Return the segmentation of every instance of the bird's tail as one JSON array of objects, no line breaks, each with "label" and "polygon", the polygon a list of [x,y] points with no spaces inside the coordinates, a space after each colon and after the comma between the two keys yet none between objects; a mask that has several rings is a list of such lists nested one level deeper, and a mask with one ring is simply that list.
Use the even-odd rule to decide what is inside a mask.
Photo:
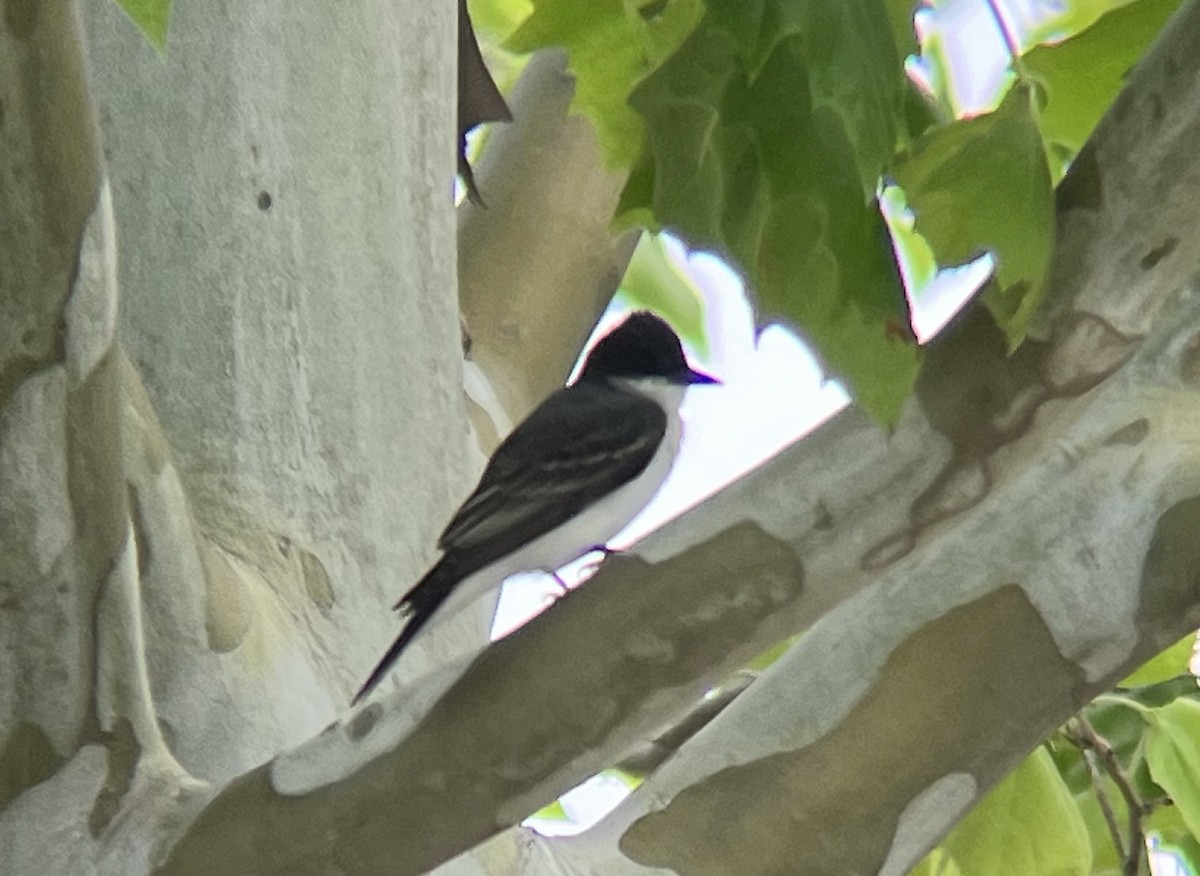
[{"label": "bird's tail", "polygon": [[411,642],[445,601],[461,578],[457,570],[443,558],[414,586],[396,606],[408,619],[405,626],[370,674],[351,702],[352,707],[362,701],[379,683]]}]

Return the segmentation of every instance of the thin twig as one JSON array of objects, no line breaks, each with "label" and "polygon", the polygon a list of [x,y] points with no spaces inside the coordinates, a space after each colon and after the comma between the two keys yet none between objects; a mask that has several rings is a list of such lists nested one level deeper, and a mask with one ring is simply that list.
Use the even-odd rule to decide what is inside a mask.
[{"label": "thin twig", "polygon": [[1123,866],[1123,876],[1138,876],[1145,846],[1145,840],[1142,821],[1148,810],[1146,805],[1141,799],[1109,743],[1098,734],[1082,711],[1076,717],[1079,739],[1090,749],[1096,753],[1108,774],[1121,793],[1128,810],[1129,824],[1129,834]]},{"label": "thin twig", "polygon": [[1076,732],[1072,731],[1069,735],[1070,741],[1079,747],[1104,819],[1109,831],[1112,843],[1119,859],[1123,860],[1127,857],[1123,840],[1113,807],[1103,783],[1103,778],[1096,763],[1096,755]]}]

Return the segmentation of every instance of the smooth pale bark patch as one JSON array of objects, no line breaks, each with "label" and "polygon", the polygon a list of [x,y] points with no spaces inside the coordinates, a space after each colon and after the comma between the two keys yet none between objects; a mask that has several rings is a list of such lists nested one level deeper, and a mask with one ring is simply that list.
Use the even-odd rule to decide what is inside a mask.
[{"label": "smooth pale bark patch", "polygon": [[[635,822],[620,841],[621,852],[645,865],[669,869],[684,876],[722,876],[730,872],[832,874],[877,872],[887,856],[899,817],[909,801],[905,788],[930,786],[951,771],[995,777],[987,752],[1033,745],[1047,704],[1074,701],[1085,684],[1081,669],[1063,657],[1044,622],[1018,585],[1009,585],[943,615],[906,640],[891,654],[871,689],[833,732],[810,746],[723,770],[680,793],[660,810]],[[800,787],[821,787],[820,800],[843,799],[848,804],[836,812],[813,809]],[[947,760],[947,752],[961,749],[954,741],[964,734],[989,742],[959,759]],[[739,817],[730,820],[712,806],[735,806]],[[990,694],[983,700],[968,690],[985,686]],[[977,705],[969,712],[958,711],[956,704],[970,701]],[[944,715],[944,721],[931,723],[928,715]]]},{"label": "smooth pale bark patch", "polygon": [[232,651],[240,645],[248,632],[255,616],[247,593],[248,585],[234,559],[210,542],[201,541],[200,554],[205,573],[206,613],[206,628],[209,646],[218,653]]},{"label": "smooth pale bark patch", "polygon": [[127,533],[127,488],[120,465],[119,376],[111,349],[88,374],[82,384],[68,391],[66,401],[67,424],[68,485],[75,529],[74,548],[82,561],[81,577],[85,579],[89,573],[105,575],[120,552]]},{"label": "smooth pale bark patch", "polygon": [[928,845],[928,825],[941,823],[943,831],[949,830],[961,814],[977,799],[978,787],[973,777],[964,773],[950,773],[917,794],[900,814],[893,843],[878,876],[907,876],[914,861],[919,860]]},{"label": "smooth pale bark patch", "polygon": [[94,801],[102,790],[106,780],[106,751],[100,744],[82,745],[54,776],[31,788],[0,813],[0,849],[4,850],[6,872],[18,874],[41,873],[79,873],[94,872],[102,844],[80,827],[88,823]]},{"label": "smooth pale bark patch", "polygon": [[51,367],[27,378],[0,409],[0,521],[26,521],[22,526],[3,526],[0,532],[0,577],[12,591],[11,597],[18,602],[11,608],[21,609],[23,583],[46,575],[71,542],[72,516],[68,488],[68,462],[62,446],[66,425],[64,410],[66,374],[62,367]]},{"label": "smooth pale bark patch", "polygon": [[72,284],[72,293],[64,308],[63,317],[67,338],[65,353],[72,386],[79,385],[96,367],[111,348],[117,320],[118,300],[116,273],[116,246],[110,185],[106,181],[101,184],[95,208],[88,218],[81,243],[77,273]]}]

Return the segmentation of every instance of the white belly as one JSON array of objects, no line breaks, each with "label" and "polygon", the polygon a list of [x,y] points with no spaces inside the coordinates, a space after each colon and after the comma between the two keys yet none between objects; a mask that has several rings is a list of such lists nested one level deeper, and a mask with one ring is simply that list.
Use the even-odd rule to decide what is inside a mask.
[{"label": "white belly", "polygon": [[667,406],[668,421],[664,439],[644,471],[640,475],[582,511],[564,525],[558,526],[509,555],[464,579],[454,590],[435,614],[444,617],[449,616],[489,591],[497,591],[506,578],[519,572],[538,571],[553,572],[597,547],[603,546],[626,526],[648,504],[667,478],[680,443],[682,430],[677,402]]}]

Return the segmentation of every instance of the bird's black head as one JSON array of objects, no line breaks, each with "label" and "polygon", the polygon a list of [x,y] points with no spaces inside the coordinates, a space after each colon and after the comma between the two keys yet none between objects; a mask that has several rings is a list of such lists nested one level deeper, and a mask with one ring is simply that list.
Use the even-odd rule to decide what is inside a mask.
[{"label": "bird's black head", "polygon": [[583,381],[610,378],[660,378],[677,384],[710,384],[718,382],[713,378],[691,369],[686,360],[679,338],[665,321],[648,311],[639,311],[632,314],[621,324],[595,344],[588,356],[579,380]]}]

